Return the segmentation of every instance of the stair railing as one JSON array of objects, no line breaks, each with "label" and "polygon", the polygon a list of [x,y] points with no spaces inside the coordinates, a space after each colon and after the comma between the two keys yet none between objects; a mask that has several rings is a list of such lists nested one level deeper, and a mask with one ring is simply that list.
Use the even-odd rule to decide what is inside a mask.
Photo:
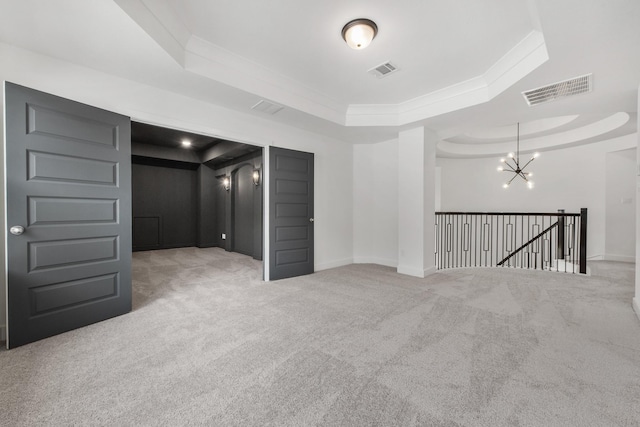
[{"label": "stair railing", "polygon": [[561,209],[557,213],[455,212],[436,212],[435,230],[436,234],[435,260],[437,269],[467,267],[508,267],[551,270],[575,273],[586,273],[587,209],[581,209],[581,213],[566,213]]}]

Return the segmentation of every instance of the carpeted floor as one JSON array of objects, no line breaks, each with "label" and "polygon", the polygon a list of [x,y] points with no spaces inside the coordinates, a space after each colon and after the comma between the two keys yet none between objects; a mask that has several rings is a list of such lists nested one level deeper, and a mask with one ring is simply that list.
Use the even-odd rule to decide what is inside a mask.
[{"label": "carpeted floor", "polygon": [[186,249],[134,253],[134,308],[133,313],[8,351],[0,351],[0,426],[135,425],[444,426],[640,426],[640,324],[631,307],[635,265],[609,262],[590,263],[592,277],[505,269],[465,269],[440,272],[422,280],[396,274],[393,269],[371,265],[355,265],[324,271],[313,275],[268,283],[261,282],[261,263],[244,256],[215,249]]}]

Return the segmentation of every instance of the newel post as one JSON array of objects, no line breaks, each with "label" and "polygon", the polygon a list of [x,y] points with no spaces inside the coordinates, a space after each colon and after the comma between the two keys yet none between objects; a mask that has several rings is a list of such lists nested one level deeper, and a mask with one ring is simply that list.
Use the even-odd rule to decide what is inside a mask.
[{"label": "newel post", "polygon": [[565,260],[565,219],[564,215],[565,211],[564,209],[558,209],[558,219],[557,224],[558,222],[557,231],[557,249],[556,258],[559,259]]},{"label": "newel post", "polygon": [[580,251],[579,272],[582,274],[586,274],[587,270],[587,208],[581,208],[580,213]]}]

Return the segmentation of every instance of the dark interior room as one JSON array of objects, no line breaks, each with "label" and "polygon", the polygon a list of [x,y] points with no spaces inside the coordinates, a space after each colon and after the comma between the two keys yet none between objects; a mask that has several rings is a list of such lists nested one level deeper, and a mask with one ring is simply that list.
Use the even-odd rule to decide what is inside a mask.
[{"label": "dark interior room", "polygon": [[132,121],[131,128],[132,152],[132,196],[133,250],[138,251],[188,247],[218,247],[262,260],[263,212],[262,159],[262,148],[250,145]]}]

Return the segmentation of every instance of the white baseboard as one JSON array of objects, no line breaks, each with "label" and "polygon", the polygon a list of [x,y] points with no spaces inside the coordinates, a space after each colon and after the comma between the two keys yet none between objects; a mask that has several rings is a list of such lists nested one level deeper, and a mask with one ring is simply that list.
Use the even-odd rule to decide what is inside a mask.
[{"label": "white baseboard", "polygon": [[634,297],[632,303],[633,308],[639,320],[640,320],[640,301],[638,297]]},{"label": "white baseboard", "polygon": [[424,270],[424,277],[426,277],[437,272],[437,269],[435,265]]},{"label": "white baseboard", "polygon": [[605,254],[604,257],[603,257],[605,261],[615,261],[622,262],[635,263],[635,260],[636,261],[634,256],[621,255],[609,254]]},{"label": "white baseboard", "polygon": [[426,269],[422,269],[411,267],[402,266],[398,266],[396,271],[400,274],[408,275],[414,277],[423,278],[427,276],[436,272],[437,270],[435,266],[430,267]]},{"label": "white baseboard", "polygon": [[424,271],[421,269],[414,268],[412,267],[400,266],[400,264],[397,268],[397,272],[400,274],[408,275],[410,276],[422,278],[424,277]]},{"label": "white baseboard", "polygon": [[318,264],[314,265],[315,271],[320,271],[343,266],[353,264],[353,259],[351,258],[346,258],[348,259],[336,260],[332,261],[323,263],[322,264]]},{"label": "white baseboard", "polygon": [[373,264],[385,266],[390,267],[397,268],[398,265],[397,260],[379,258],[377,257],[355,257],[353,261],[356,264]]}]

